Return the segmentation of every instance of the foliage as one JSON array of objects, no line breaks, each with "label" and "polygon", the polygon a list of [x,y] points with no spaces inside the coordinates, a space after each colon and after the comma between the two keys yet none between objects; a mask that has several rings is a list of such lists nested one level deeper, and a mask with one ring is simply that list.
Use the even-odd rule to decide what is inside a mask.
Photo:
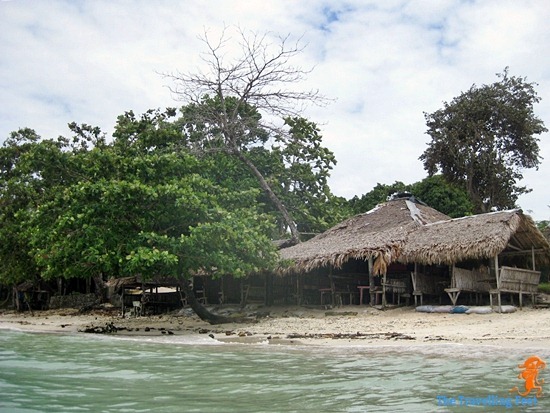
[{"label": "foliage", "polygon": [[538,285],[538,291],[542,293],[549,294],[550,294],[550,283],[546,282],[548,283],[542,283]]},{"label": "foliage", "polygon": [[442,175],[434,175],[411,185],[410,186],[410,192],[431,207],[453,218],[461,217],[473,214],[473,205],[465,191],[455,185],[447,183]]},{"label": "foliage", "polygon": [[547,131],[542,120],[535,116],[533,106],[540,100],[534,88],[535,84],[526,82],[525,78],[510,76],[507,67],[502,74],[498,74],[499,81],[489,85],[473,86],[448,103],[444,102],[444,108],[425,115],[429,134],[432,140],[420,158],[430,176],[440,170],[447,181],[458,185],[467,191],[477,213],[487,212],[493,209],[506,209],[514,207],[519,195],[529,192],[528,188],[517,184],[523,177],[522,168],[537,168],[540,162],[538,140],[535,136]]},{"label": "foliage", "polygon": [[[202,40],[208,51],[203,55],[204,70],[197,73],[181,73],[165,75],[173,81],[172,91],[185,102],[182,125],[187,131],[185,145],[201,157],[204,153],[223,152],[232,156],[248,168],[265,194],[265,199],[278,211],[280,221],[285,224],[281,232],[290,231],[291,237],[296,243],[300,240],[296,218],[288,209],[286,200],[282,199],[281,187],[292,182],[281,182],[266,175],[261,166],[250,154],[253,148],[263,147],[269,140],[276,141],[285,167],[280,170],[300,175],[300,184],[314,184],[315,192],[309,198],[321,195],[323,202],[328,195],[328,188],[323,181],[335,160],[332,153],[318,145],[320,136],[315,125],[302,119],[300,115],[306,104],[323,104],[327,100],[316,91],[299,91],[293,86],[302,80],[310,72],[290,63],[302,50],[298,43],[290,44],[288,38],[281,38],[274,44],[268,39],[269,34],[247,33],[239,29],[234,49],[229,48],[229,38],[226,27],[218,41],[210,39],[206,32]],[[285,194],[305,195],[305,190],[287,187]],[[288,156],[304,159],[297,169]],[[314,168],[316,182],[308,181]],[[231,52],[238,49],[238,55],[232,56]],[[276,123],[282,119],[286,124]]]},{"label": "foliage", "polygon": [[542,220],[544,221],[540,221],[536,222],[538,229],[542,231],[546,230],[550,228],[550,221],[546,220]]},{"label": "foliage", "polygon": [[407,192],[409,191],[409,186],[399,181],[397,181],[391,185],[383,184],[378,183],[372,190],[360,197],[356,196],[349,201],[351,207],[354,213],[357,214],[369,211],[381,203],[388,201],[391,196],[396,193]]},{"label": "foliage", "polygon": [[415,196],[419,200],[431,207],[454,218],[472,214],[473,208],[472,204],[467,195],[463,190],[451,184],[447,183],[441,175],[435,175],[426,178],[421,181],[408,185],[398,181],[391,185],[387,185],[378,183],[372,190],[360,198],[356,196],[349,201],[350,206],[356,214],[368,211],[380,203],[387,202],[394,194],[403,193],[409,193]]},{"label": "foliage", "polygon": [[99,130],[86,126],[70,125],[75,134],[74,139],[42,140],[32,130],[23,130],[13,134],[0,151],[1,172],[0,179],[1,220],[0,237],[4,242],[0,251],[0,282],[7,283],[37,277],[48,279],[60,277],[122,276],[139,273],[150,277],[158,274],[186,276],[198,272],[221,276],[225,274],[242,275],[275,265],[277,255],[269,237],[272,232],[272,219],[261,211],[257,202],[258,189],[235,190],[220,185],[212,180],[211,163],[182,152],[174,153],[169,137],[175,145],[181,142],[181,136],[175,139],[176,129],[161,112],[150,111],[138,120],[131,112],[120,118],[114,142],[106,144]]},{"label": "foliage", "polygon": [[41,140],[34,130],[26,128],[12,133],[0,149],[0,281],[7,283],[14,283],[26,280],[32,280],[39,276],[34,262],[30,256],[30,247],[24,229],[30,213],[39,206],[42,201],[55,192],[58,186],[71,181],[72,177],[64,173],[69,164],[68,155],[61,150],[67,144],[62,140]]},{"label": "foliage", "polygon": [[[261,189],[264,193],[262,201],[266,206],[266,211],[277,215],[279,232],[275,237],[284,238],[287,234],[289,218],[298,231],[304,233],[321,232],[337,222],[345,215],[338,209],[341,205],[331,192],[328,185],[328,178],[331,170],[336,161],[333,153],[322,145],[322,137],[316,124],[306,119],[297,117],[287,117],[284,121],[286,126],[274,132],[267,129],[260,124],[261,117],[255,109],[230,97],[225,99],[225,105],[220,104],[220,99],[206,96],[198,103],[192,103],[182,108],[182,117],[177,121],[185,133],[186,140],[181,143],[187,150],[204,159],[210,159],[214,165],[220,165],[217,180],[231,180],[233,185],[244,185]],[[222,107],[232,112],[237,111],[238,121],[234,119],[236,134],[224,132],[225,115],[219,115]]]}]

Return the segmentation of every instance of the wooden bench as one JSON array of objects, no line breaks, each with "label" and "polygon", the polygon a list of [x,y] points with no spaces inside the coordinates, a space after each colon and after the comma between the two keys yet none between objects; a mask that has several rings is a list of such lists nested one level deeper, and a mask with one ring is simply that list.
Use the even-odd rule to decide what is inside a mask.
[{"label": "wooden bench", "polygon": [[449,296],[453,305],[456,306],[457,301],[461,292],[468,292],[476,294],[476,304],[482,293],[489,293],[491,289],[491,285],[489,281],[489,269],[486,267],[482,267],[472,270],[463,269],[463,268],[454,267],[451,282],[451,287],[443,289]]},{"label": "wooden bench", "polygon": [[497,295],[498,299],[498,305],[499,313],[501,310],[501,293],[519,294],[519,299],[520,309],[523,305],[522,298],[523,294],[531,294],[532,304],[535,304],[535,296],[538,292],[537,288],[540,281],[541,272],[532,270],[517,268],[503,266],[501,267],[498,275],[497,288],[490,290],[490,304],[493,308],[493,295]]},{"label": "wooden bench", "polygon": [[[388,278],[383,286],[385,287],[383,291],[386,293],[391,293],[393,297],[393,301],[395,302],[395,298],[397,298],[397,303],[399,306],[401,302],[401,298],[405,298],[408,306],[408,300],[410,296],[407,286],[406,280],[402,279],[398,279]],[[375,294],[380,292],[377,290],[375,290]]]},{"label": "wooden bench", "polygon": [[331,304],[334,306],[340,307],[345,304],[353,305],[359,295],[359,292],[355,290],[355,286],[352,287],[349,285],[355,281],[348,275],[335,275],[331,277],[330,282],[331,286],[329,287],[319,289],[321,302],[321,305],[325,305],[324,297],[328,295]]},{"label": "wooden bench", "polygon": [[419,305],[418,304],[418,298],[420,301],[420,305],[423,305],[423,295],[429,295],[440,296],[444,291],[441,282],[441,278],[434,275],[428,275],[423,273],[417,272],[411,272],[411,278],[413,290],[412,294],[415,302],[415,306]]}]

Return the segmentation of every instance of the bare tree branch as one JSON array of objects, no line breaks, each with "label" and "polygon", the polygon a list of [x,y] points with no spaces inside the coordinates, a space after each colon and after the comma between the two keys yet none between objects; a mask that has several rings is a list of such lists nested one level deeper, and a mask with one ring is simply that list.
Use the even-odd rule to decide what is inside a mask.
[{"label": "bare tree branch", "polygon": [[[201,109],[192,115],[202,125],[215,125],[218,135],[207,138],[199,146],[204,150],[222,150],[233,155],[247,166],[258,180],[265,192],[284,218],[291,232],[293,239],[298,242],[298,231],[289,213],[259,171],[246,156],[246,146],[252,142],[248,135],[259,128],[272,132],[277,136],[285,136],[285,131],[281,123],[280,127],[276,122],[289,117],[300,117],[308,105],[324,106],[331,101],[316,90],[302,91],[296,89],[296,85],[305,80],[312,70],[296,66],[291,61],[304,51],[300,38],[295,42],[291,41],[290,35],[279,37],[273,42],[271,33],[246,32],[240,28],[236,28],[237,42],[233,41],[226,26],[218,38],[213,39],[206,30],[200,38],[206,48],[206,52],[200,55],[206,71],[166,73],[162,75],[173,82],[169,88],[176,98],[188,105],[199,105]],[[242,112],[247,108],[254,108],[262,117],[245,118]],[[202,103],[208,98],[217,100],[215,104],[209,106]],[[223,147],[215,147],[209,146],[219,144],[219,135],[223,138]],[[236,47],[237,55],[231,47]]]}]

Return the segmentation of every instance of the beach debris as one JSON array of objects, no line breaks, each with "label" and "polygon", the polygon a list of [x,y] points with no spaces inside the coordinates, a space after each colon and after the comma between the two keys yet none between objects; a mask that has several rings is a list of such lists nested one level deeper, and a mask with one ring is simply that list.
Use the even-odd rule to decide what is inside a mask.
[{"label": "beach debris", "polygon": [[355,333],[307,333],[303,334],[299,333],[292,333],[287,335],[287,338],[292,339],[301,338],[324,339],[384,339],[388,340],[392,339],[397,340],[414,340],[417,338],[401,333],[395,332],[373,333],[364,333],[359,332]]},{"label": "beach debris", "polygon": [[105,324],[105,326],[87,326],[83,329],[79,330],[79,332],[89,333],[100,334],[107,334],[116,333],[121,330],[125,330],[127,328],[125,327],[118,327],[113,324],[115,323],[110,322]]},{"label": "beach debris", "polygon": [[358,312],[354,311],[327,311],[326,313],[325,311],[325,316],[357,316],[358,314]]},{"label": "beach debris", "polygon": [[437,336],[426,336],[425,339],[427,341],[449,341],[449,339],[439,335]]}]

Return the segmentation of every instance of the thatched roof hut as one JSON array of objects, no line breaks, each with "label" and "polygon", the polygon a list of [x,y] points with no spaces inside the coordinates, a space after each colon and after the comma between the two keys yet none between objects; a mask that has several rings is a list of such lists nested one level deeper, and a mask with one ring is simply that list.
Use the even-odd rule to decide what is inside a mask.
[{"label": "thatched roof hut", "polygon": [[437,264],[447,264],[451,265],[461,261],[476,259],[492,258],[499,254],[506,255],[535,255],[538,264],[546,263],[550,258],[550,245],[547,240],[537,227],[532,219],[520,210],[516,209],[459,218],[448,221],[429,224],[419,228],[410,234],[399,258],[402,263]]},{"label": "thatched roof hut", "polygon": [[339,268],[350,259],[374,260],[374,274],[384,274],[388,265],[399,257],[409,233],[424,225],[444,220],[449,221],[450,217],[437,211],[414,199],[414,197],[395,199],[379,205],[370,211],[357,215],[346,220],[323,233],[307,241],[280,251],[281,258],[290,264],[286,267],[280,269],[282,273],[295,272],[305,273],[315,268],[327,266]]},{"label": "thatched roof hut", "polygon": [[175,287],[179,285],[180,281],[174,277],[170,277],[158,276],[151,278],[145,278],[140,275],[136,275],[138,276],[134,276],[119,278],[112,278],[107,281],[106,285],[111,288],[115,292],[120,292],[124,288],[145,287],[143,288],[168,287]]}]

